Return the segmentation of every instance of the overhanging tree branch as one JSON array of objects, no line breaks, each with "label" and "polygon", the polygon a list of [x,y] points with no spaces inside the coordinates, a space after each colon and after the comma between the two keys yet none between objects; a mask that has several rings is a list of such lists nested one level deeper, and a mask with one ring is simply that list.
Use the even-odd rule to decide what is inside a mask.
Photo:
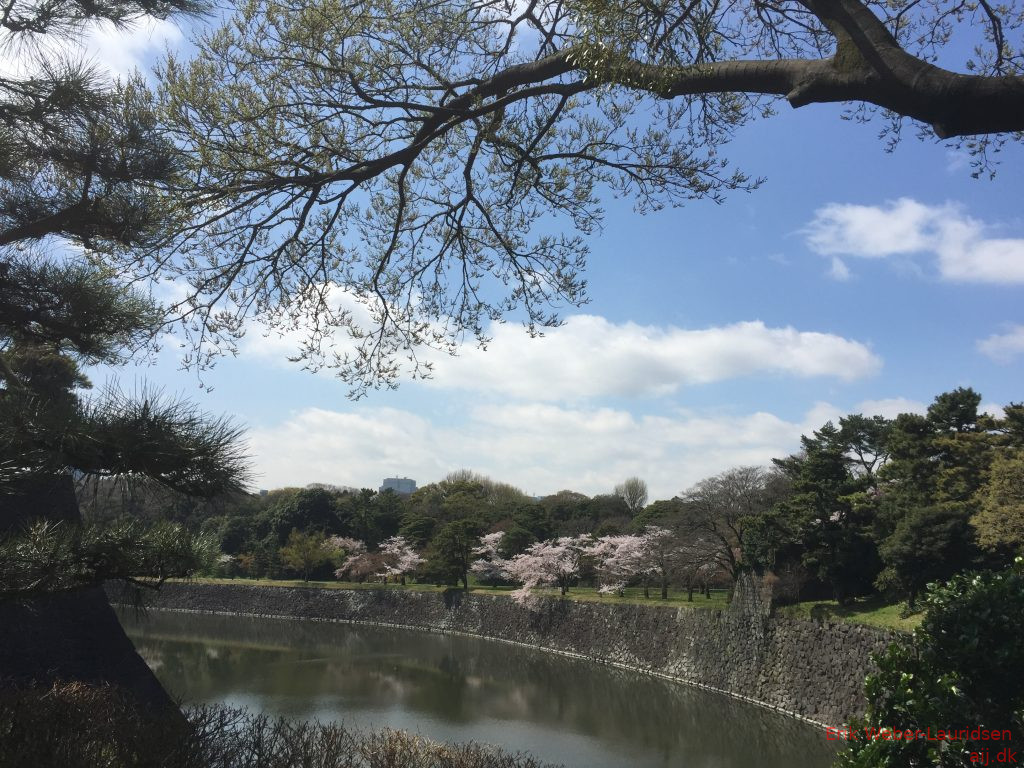
[{"label": "overhanging tree branch", "polygon": [[[513,315],[532,331],[559,323],[556,309],[585,302],[585,236],[601,225],[600,188],[633,198],[641,211],[755,188],[761,181],[729,167],[721,151],[738,126],[758,118],[774,98],[796,107],[837,102],[876,108],[924,123],[940,138],[981,137],[975,151],[1024,131],[1024,56],[1013,47],[1024,28],[1024,15],[1003,7],[951,10],[906,0],[763,0],[726,4],[714,0],[534,1],[526,12],[506,10],[489,0],[464,0],[427,6],[407,0],[328,1],[313,17],[279,11],[273,0],[249,3],[221,30],[202,41],[194,62],[166,61],[159,96],[168,137],[180,148],[185,173],[165,190],[188,223],[157,250],[122,263],[145,276],[161,270],[188,279],[193,291],[180,308],[197,345],[226,351],[255,317],[272,329],[312,328],[296,357],[311,368],[336,367],[357,396],[370,387],[395,385],[407,357],[412,375],[429,374],[429,347],[451,352],[468,336],[486,344],[488,324]],[[959,72],[933,64],[953,23],[969,23],[973,12],[982,52]]]}]

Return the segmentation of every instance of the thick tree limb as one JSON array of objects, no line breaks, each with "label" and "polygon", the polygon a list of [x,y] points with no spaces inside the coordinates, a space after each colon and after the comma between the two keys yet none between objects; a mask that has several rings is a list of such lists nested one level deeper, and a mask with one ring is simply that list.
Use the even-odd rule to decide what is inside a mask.
[{"label": "thick tree limb", "polygon": [[734,92],[783,96],[795,108],[817,103],[848,102],[870,103],[931,125],[938,138],[994,133],[1024,131],[1024,78],[1013,76],[995,77],[962,75],[923,62],[900,51],[887,51],[879,60],[885,71],[880,72],[866,64],[855,69],[841,68],[833,60],[727,61],[697,67],[667,68],[631,62],[616,65],[608,79],[626,85],[654,83],[649,87],[663,97]]}]

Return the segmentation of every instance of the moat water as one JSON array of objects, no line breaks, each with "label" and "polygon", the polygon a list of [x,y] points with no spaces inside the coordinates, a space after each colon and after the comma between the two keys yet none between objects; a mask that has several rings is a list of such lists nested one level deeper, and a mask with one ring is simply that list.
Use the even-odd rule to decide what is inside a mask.
[{"label": "moat water", "polygon": [[205,615],[153,611],[142,617],[123,615],[121,619],[140,652],[169,691],[185,703],[224,703],[287,718],[338,721],[360,728],[386,727],[413,731],[437,741],[490,743],[571,768],[649,768],[673,766],[700,768],[827,768],[835,753],[834,743],[826,741],[823,729],[723,695],[635,673],[495,641],[417,631],[305,621]]}]

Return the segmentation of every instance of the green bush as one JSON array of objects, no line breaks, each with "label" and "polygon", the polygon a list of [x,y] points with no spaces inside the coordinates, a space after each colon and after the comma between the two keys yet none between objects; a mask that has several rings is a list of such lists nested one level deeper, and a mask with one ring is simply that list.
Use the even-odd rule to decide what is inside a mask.
[{"label": "green bush", "polygon": [[[914,768],[926,766],[973,766],[996,761],[1002,749],[1016,751],[1015,763],[1024,763],[1024,634],[1020,629],[1024,613],[1024,558],[1018,557],[1012,567],[1000,572],[964,573],[941,585],[931,585],[924,602],[927,614],[909,642],[895,642],[876,661],[880,670],[866,680],[867,717],[850,725],[849,733],[855,738],[835,763],[843,768]],[[973,731],[1000,731],[1000,738],[988,741]],[[935,738],[940,730],[956,738]]]}]

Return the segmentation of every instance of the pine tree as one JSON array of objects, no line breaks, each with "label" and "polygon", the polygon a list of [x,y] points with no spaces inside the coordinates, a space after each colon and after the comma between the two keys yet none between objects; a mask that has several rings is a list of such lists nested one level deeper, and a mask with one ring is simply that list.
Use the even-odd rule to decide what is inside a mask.
[{"label": "pine tree", "polygon": [[43,38],[74,38],[90,20],[124,25],[145,14],[159,17],[202,10],[193,0],[108,0],[99,2],[11,3],[0,18],[7,45],[17,46],[29,58],[25,77],[0,76],[0,627],[0,680],[10,683],[46,683],[59,678],[119,683],[151,707],[170,707],[171,701],[126,638],[100,586],[108,577],[157,582],[195,568],[203,544],[172,525],[147,529],[129,522],[107,529],[83,526],[73,484],[73,477],[147,478],[177,491],[199,495],[239,489],[247,480],[236,427],[224,419],[209,419],[190,404],[144,391],[132,397],[112,387],[89,399],[79,393],[91,386],[82,369],[85,365],[123,363],[152,342],[164,324],[163,310],[151,299],[102,266],[104,255],[151,244],[175,224],[155,188],[175,175],[175,150],[160,137],[140,82],[109,83],[95,70],[75,62],[44,57],[38,44]]}]

